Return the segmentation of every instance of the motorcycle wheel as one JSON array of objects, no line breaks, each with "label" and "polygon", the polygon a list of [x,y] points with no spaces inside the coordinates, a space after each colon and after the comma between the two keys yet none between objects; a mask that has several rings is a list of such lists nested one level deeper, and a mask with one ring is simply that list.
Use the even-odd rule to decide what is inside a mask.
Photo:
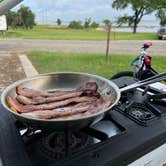
[{"label": "motorcycle wheel", "polygon": [[130,71],[123,71],[125,72],[120,72],[114,75],[110,78],[110,80],[113,79],[117,79],[121,77],[125,77],[134,78],[134,72]]}]

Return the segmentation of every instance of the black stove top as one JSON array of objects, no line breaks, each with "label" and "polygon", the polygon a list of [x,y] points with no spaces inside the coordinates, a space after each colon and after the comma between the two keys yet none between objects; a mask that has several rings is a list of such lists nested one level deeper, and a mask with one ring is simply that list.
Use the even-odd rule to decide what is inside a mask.
[{"label": "black stove top", "polygon": [[[166,110],[166,102],[163,100],[162,99],[165,98],[166,98],[166,94],[161,92],[162,94],[159,93],[159,91],[154,91],[152,88],[151,90],[148,86],[148,91],[145,91],[147,90],[143,88],[141,89],[139,88],[135,90],[127,92],[122,94],[121,97],[120,101],[117,107],[113,108],[116,110],[122,113],[126,116],[134,121],[139,124],[143,126],[147,126],[156,121],[155,120],[155,119],[159,119],[161,115],[162,116],[165,116]],[[128,85],[131,83],[133,83],[133,80],[129,81],[131,80],[125,78],[124,77],[122,82],[118,82],[122,80],[121,79],[115,80],[115,83],[117,83],[121,86],[119,87],[123,87],[123,85]],[[159,100],[159,96],[161,99],[161,100]]]},{"label": "black stove top", "polygon": [[[34,130],[31,128],[27,129],[24,125],[17,121],[7,112],[6,113],[0,105],[0,114],[1,112],[0,121],[0,156],[4,165],[11,166],[9,165],[16,166],[20,165],[24,166],[54,166],[52,165],[60,166],[82,166],[86,165],[89,166],[93,165],[98,166],[104,166],[108,165],[111,166],[126,165],[130,163],[153,149],[166,142],[166,120],[165,118],[166,108],[163,103],[159,105],[158,103],[151,100],[148,93],[144,95],[141,89],[122,94],[121,100],[117,106],[107,114],[103,120],[94,125],[77,132],[72,132],[68,131],[62,132],[44,132],[40,130]],[[132,81],[124,78],[123,79],[113,80],[121,87],[132,82]]]},{"label": "black stove top", "polygon": [[134,121],[139,124],[143,126],[147,126],[154,122],[155,124],[155,119],[159,119],[161,117],[159,116],[164,116],[166,112],[165,107],[166,106],[162,106],[150,101],[150,95],[142,95],[142,91],[138,90],[134,92],[131,92],[133,94],[128,93],[126,96],[126,94],[122,95],[123,100],[121,100],[119,104],[119,105],[114,109],[122,113],[126,116]]}]

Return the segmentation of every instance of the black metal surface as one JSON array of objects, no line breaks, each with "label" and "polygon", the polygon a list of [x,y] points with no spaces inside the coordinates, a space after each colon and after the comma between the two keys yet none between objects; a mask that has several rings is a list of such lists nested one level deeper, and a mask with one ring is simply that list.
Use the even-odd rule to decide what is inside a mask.
[{"label": "black metal surface", "polygon": [[77,165],[78,162],[80,166],[88,165],[89,166],[93,165],[98,166],[125,166],[130,163],[154,149],[158,147],[160,145],[166,142],[166,129],[163,127],[166,125],[166,121],[162,120],[158,123],[150,127],[145,128],[145,127],[135,125],[134,121],[130,123],[127,119],[124,119],[122,114],[120,114],[117,112],[112,112],[111,114],[120,120],[121,118],[121,124],[125,125],[128,129],[126,133],[118,136],[116,138],[116,136],[104,142],[103,142],[99,145],[94,147],[90,147],[83,152],[74,157],[67,160],[68,159],[59,165],[70,166]]},{"label": "black metal surface", "polygon": [[[112,111],[108,114],[102,124],[110,123],[111,128],[113,123],[119,131],[117,134],[111,136],[106,133],[97,125],[91,128],[84,130],[84,133],[92,136],[92,138],[96,137],[99,141],[96,143],[89,144],[84,147],[82,147],[74,153],[66,156],[63,160],[59,160],[55,159],[53,160],[48,158],[48,164],[44,164],[45,156],[41,157],[32,159],[33,154],[37,149],[34,145],[34,150],[27,151],[24,149],[28,149],[28,145],[33,146],[33,142],[38,141],[38,139],[42,133],[36,133],[36,135],[32,134],[29,138],[22,139],[14,122],[12,117],[6,112],[1,108],[0,109],[1,116],[0,117],[0,156],[3,160],[5,166],[14,166],[23,165],[27,166],[31,165],[38,166],[34,161],[37,160],[44,165],[53,166],[93,166],[91,165],[100,166],[125,166],[130,163],[166,142],[166,110],[164,106],[160,106],[156,104],[150,102],[150,106],[146,110],[150,110],[153,114],[154,118],[147,117],[152,122],[145,127],[144,127],[136,123],[131,119],[127,117],[119,111],[117,111],[119,107],[117,105],[116,110]],[[122,103],[124,103],[128,97],[133,97],[132,100],[135,100],[139,103],[146,101],[146,95],[140,96],[141,92],[134,91],[127,94],[129,95],[123,94],[122,96],[123,100]],[[126,79],[122,80],[118,79],[116,84],[120,83],[122,87],[123,86],[130,83],[130,81]],[[17,126],[21,126],[19,123]],[[67,140],[66,143],[70,143]]]},{"label": "black metal surface", "polygon": [[[135,90],[127,93],[123,93],[121,97],[120,103],[116,108],[115,106],[115,110],[119,111],[129,118],[133,120],[137,123],[141,125],[146,126],[150,125],[151,123],[155,123],[155,121],[153,120],[160,118],[160,117],[164,112],[165,108],[164,104],[162,107],[161,104],[157,105],[154,105],[154,101],[155,103],[156,101],[150,99],[160,96],[164,96],[157,93],[159,92],[153,90],[152,92],[149,87],[145,87],[145,89],[144,91],[140,90]],[[130,84],[130,80],[128,79],[123,79],[123,81],[121,79],[118,79],[118,82],[117,82],[119,86],[123,86],[123,83],[126,84]],[[155,93],[150,95],[147,92]],[[135,80],[131,80],[131,84],[133,81]],[[121,82],[119,81],[121,80]]]},{"label": "black metal surface", "polygon": [[18,131],[15,125],[13,118],[8,112],[3,109],[1,103],[0,106],[0,157],[4,166],[19,166],[20,164],[23,166],[31,166],[31,163],[27,154],[25,150],[25,147],[23,141],[20,136]]}]

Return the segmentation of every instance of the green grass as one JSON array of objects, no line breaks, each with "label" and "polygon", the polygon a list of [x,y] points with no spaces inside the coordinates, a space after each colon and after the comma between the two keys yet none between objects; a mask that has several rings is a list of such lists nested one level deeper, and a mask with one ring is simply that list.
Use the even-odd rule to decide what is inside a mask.
[{"label": "green grass", "polygon": [[[29,53],[29,56],[28,56],[32,63],[38,71],[40,73],[56,72],[61,71],[66,71],[85,72],[100,75],[109,79],[112,75],[121,71],[131,70],[130,66],[130,62],[133,60],[134,56],[128,55],[109,55],[109,64],[105,64],[105,58],[104,54],[96,54],[76,53],[70,53],[50,52],[42,52],[36,51]],[[166,57],[162,56],[155,56],[157,57],[153,57],[153,59],[154,67],[160,72],[166,71],[166,65],[165,67],[166,61]]]},{"label": "green grass", "polygon": [[[67,28],[62,29],[50,28],[47,26],[43,26],[40,25],[36,26],[31,30],[24,30],[19,28],[15,30],[9,29],[7,32],[7,37],[10,38],[17,38],[36,39],[51,39],[64,40],[62,39],[71,40],[106,40],[106,31],[100,31],[92,29],[88,30],[88,31],[84,29],[80,30],[67,29]],[[139,33],[135,34],[127,32],[111,32],[111,40],[153,40],[157,39],[155,33]]]}]

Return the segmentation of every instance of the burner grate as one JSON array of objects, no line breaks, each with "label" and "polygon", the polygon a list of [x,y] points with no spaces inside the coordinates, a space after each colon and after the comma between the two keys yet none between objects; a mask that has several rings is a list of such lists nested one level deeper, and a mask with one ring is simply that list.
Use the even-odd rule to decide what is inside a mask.
[{"label": "burner grate", "polygon": [[135,119],[136,119],[144,123],[146,123],[146,122],[151,120],[155,118],[156,117],[155,114],[151,112],[152,111],[148,109],[145,105],[146,104],[138,103],[133,103],[131,106],[126,109],[126,112],[127,114]]},{"label": "burner grate", "polygon": [[72,154],[79,149],[84,147],[91,143],[91,142],[88,138],[88,136],[80,132],[75,133],[73,132],[68,131],[66,132],[54,132],[47,136],[41,138],[38,146],[41,148],[39,148],[43,154],[44,153],[47,156],[52,158],[59,159],[63,158],[71,154]]},{"label": "burner grate", "polygon": [[151,106],[151,104],[147,102],[146,104],[144,103],[131,102],[131,103],[127,105],[125,104],[121,104],[121,106],[117,106],[115,109],[118,111],[119,111],[137,123],[143,126],[148,126],[153,120],[157,118],[161,115],[156,108]]},{"label": "burner grate", "polygon": [[[85,147],[93,143],[93,138],[90,137],[84,133],[80,132],[75,132],[67,131],[65,132],[53,132],[49,134],[40,134],[33,137],[35,138],[32,137],[33,140],[29,141],[29,146],[27,142],[27,145],[26,145],[28,153],[30,156],[31,160],[36,162],[36,165],[43,166],[47,165],[50,162],[58,162],[64,159],[69,156],[74,154]],[[35,159],[39,159],[40,157],[40,161]],[[31,156],[32,152],[34,154]]]}]

